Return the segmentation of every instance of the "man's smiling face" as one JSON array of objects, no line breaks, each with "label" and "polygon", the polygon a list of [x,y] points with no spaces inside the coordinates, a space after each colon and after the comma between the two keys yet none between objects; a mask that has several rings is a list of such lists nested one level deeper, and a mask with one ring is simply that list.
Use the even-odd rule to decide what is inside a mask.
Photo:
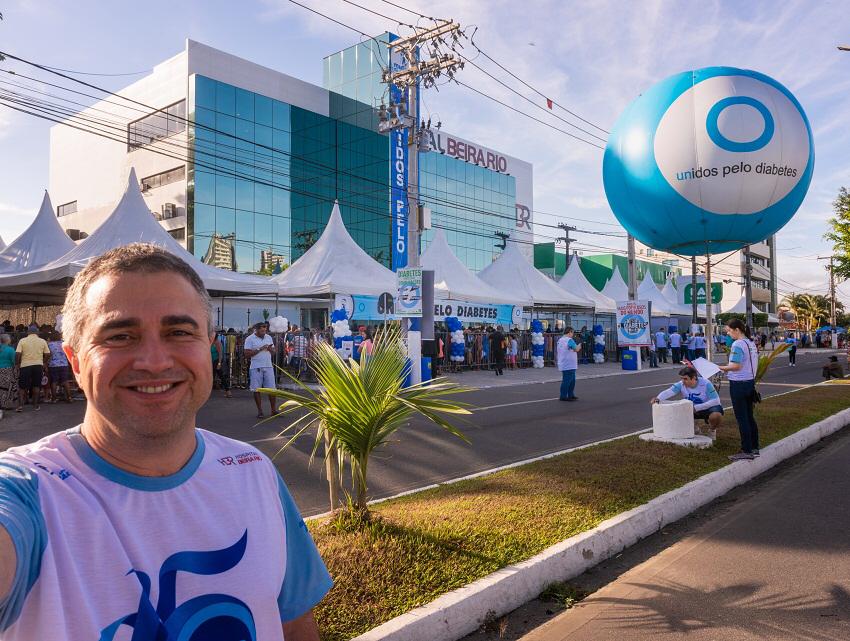
[{"label": "man's smiling face", "polygon": [[211,337],[208,332],[209,313],[198,293],[186,279],[175,273],[160,272],[156,273],[130,273],[106,275],[92,282],[85,294],[86,322],[81,331],[77,352],[65,346],[75,374],[88,400],[86,421],[106,422],[117,432],[138,438],[154,438],[172,435],[182,429],[193,429],[197,411],[209,397],[212,384],[210,357]]}]

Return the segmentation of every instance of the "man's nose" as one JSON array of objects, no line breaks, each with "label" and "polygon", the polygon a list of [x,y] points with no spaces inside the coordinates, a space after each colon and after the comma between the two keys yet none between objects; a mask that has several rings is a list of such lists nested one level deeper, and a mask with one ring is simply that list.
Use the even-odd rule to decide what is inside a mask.
[{"label": "man's nose", "polygon": [[141,342],[137,356],[133,368],[150,372],[161,372],[172,368],[174,362],[170,347],[159,335],[153,337],[149,337]]}]

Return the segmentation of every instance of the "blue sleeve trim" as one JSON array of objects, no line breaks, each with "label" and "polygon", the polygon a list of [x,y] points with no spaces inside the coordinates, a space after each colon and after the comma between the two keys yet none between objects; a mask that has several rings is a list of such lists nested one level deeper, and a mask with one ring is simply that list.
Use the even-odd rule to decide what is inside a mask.
[{"label": "blue sleeve trim", "polygon": [[7,461],[0,461],[0,524],[8,533],[14,545],[16,554],[16,569],[10,592],[0,603],[0,631],[6,631],[19,617],[27,597],[40,573],[42,557],[47,545],[47,532],[38,494],[38,478],[30,470]]},{"label": "blue sleeve trim", "polygon": [[742,363],[744,359],[743,351],[740,346],[733,345],[729,360],[733,363]]},{"label": "blue sleeve trim", "polygon": [[311,536],[292,497],[282,479],[278,474],[279,493],[284,515],[286,534],[286,572],[278,600],[281,621],[290,621],[298,618],[314,607],[333,586],[333,582],[322,560]]}]

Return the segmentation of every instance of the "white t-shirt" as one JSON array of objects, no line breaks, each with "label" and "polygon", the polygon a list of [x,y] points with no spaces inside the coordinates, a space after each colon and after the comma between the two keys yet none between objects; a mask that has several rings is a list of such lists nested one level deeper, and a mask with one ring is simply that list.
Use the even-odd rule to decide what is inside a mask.
[{"label": "white t-shirt", "polygon": [[[257,350],[266,345],[273,345],[273,340],[271,336],[267,334],[261,339],[255,334],[251,334],[245,339],[244,348],[251,350]],[[251,357],[250,369],[273,367],[271,352],[267,350],[264,350]]]},{"label": "white t-shirt", "polygon": [[731,381],[743,381],[754,380],[755,374],[758,368],[758,352],[754,344],[750,339],[743,338],[734,341],[731,347],[729,361],[731,363],[741,363],[741,369],[727,372],[727,378]]},{"label": "white t-shirt", "polygon": [[560,371],[573,370],[577,370],[577,344],[572,337],[562,336],[558,341],[556,345],[556,350],[557,366]]},{"label": "white t-shirt", "polygon": [[[0,523],[9,533],[17,551],[17,567],[10,595],[0,603],[0,637],[5,641],[112,641],[168,639],[283,640],[281,621],[296,619],[312,608],[333,584],[292,499],[271,461],[249,445],[198,428],[196,452],[180,471],[167,477],[143,477],[121,470],[97,455],[76,428],[49,436],[35,443],[11,449],[0,455]],[[208,633],[192,636],[200,628]]]}]

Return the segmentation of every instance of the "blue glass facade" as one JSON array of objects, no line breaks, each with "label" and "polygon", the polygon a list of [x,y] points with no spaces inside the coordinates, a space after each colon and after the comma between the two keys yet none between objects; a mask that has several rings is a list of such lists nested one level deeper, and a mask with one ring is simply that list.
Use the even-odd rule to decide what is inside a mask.
[{"label": "blue glass facade", "polygon": [[233,244],[238,271],[259,271],[263,250],[284,256],[290,262],[298,258],[320,235],[328,219],[334,199],[339,200],[342,216],[353,238],[369,253],[387,265],[390,229],[388,182],[388,145],[386,136],[343,120],[331,118],[218,81],[197,75],[190,77],[189,115],[194,124],[189,133],[193,162],[189,163],[187,211],[188,247],[199,259],[207,255],[213,238],[224,238]]},{"label": "blue glass facade", "polygon": [[[510,234],[514,227],[516,192],[515,178],[436,152],[420,154],[420,195],[424,204],[432,209],[432,226],[444,229],[449,244],[459,259],[472,271],[479,271],[491,263],[500,252],[496,246],[501,240],[494,234],[498,231]],[[433,236],[433,229],[423,233],[423,243],[426,247]]]}]

